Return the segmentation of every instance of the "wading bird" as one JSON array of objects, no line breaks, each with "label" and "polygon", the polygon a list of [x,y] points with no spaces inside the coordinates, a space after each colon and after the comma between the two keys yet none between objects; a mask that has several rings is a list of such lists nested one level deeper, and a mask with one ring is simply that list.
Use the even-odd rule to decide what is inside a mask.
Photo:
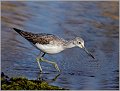
[{"label": "wading bird", "polygon": [[[85,50],[88,55],[89,55],[94,59],[96,58],[89,52],[87,50],[84,45],[84,40],[82,38],[78,37],[77,37],[73,39],[68,41],[63,39],[51,34],[42,33],[36,34],[29,32],[24,31],[16,28],[13,28],[14,30],[27,40],[31,43],[38,49],[40,50],[40,53],[36,59],[38,63],[38,65],[40,69],[41,73],[42,72],[42,68],[41,67],[40,62],[47,62],[53,64],[55,68],[59,71],[60,71],[60,70],[57,64],[54,62],[43,59],[43,58],[45,55],[46,54],[55,54],[60,52],[68,48],[76,47],[76,46],[81,48]],[[42,55],[40,54],[43,53]]]}]

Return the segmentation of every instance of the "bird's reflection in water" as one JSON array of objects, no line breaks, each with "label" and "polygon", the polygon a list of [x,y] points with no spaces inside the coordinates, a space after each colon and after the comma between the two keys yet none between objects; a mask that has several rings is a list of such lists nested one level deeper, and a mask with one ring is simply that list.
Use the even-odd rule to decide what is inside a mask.
[{"label": "bird's reflection in water", "polygon": [[49,83],[51,83],[57,80],[57,79],[61,74],[60,73],[55,75],[52,79],[49,79],[45,78],[44,74],[50,74],[48,73],[41,73],[41,71],[38,75],[37,80],[41,81],[45,81]]}]

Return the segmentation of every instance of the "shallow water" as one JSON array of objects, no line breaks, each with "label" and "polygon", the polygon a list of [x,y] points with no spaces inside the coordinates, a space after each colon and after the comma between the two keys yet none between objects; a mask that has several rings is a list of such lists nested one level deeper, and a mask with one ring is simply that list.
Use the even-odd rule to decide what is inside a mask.
[{"label": "shallow water", "polygon": [[[71,2],[47,2],[49,1],[43,2],[29,2],[25,2],[19,1],[21,2],[13,1],[8,2],[3,1],[1,5],[1,21],[2,19],[1,30],[1,71],[11,77],[15,77],[22,76],[26,77],[30,79],[36,79],[40,76],[41,79],[45,79],[50,84],[70,89],[90,89],[97,90],[106,89],[106,90],[110,89],[114,89],[114,90],[119,88],[119,69],[118,65],[119,61],[118,55],[119,51],[118,52],[119,43],[118,45],[119,37],[119,17],[118,2],[97,2],[93,1],[85,2],[81,1]],[[44,72],[43,74],[39,74],[39,69],[36,61],[35,60],[36,56],[39,54],[39,50],[33,47],[28,41],[23,38],[12,29],[14,27],[19,28],[28,31],[36,33],[48,33],[56,35],[65,39],[71,39],[77,36],[81,36],[84,39],[86,48],[97,58],[95,60],[90,57],[81,49],[76,47],[77,48],[68,49],[58,54],[54,55],[46,55],[45,58],[49,60],[54,60],[62,71],[58,77],[58,73],[59,74],[53,66],[47,63],[42,63],[42,67]],[[53,78],[57,78],[53,80]]]}]

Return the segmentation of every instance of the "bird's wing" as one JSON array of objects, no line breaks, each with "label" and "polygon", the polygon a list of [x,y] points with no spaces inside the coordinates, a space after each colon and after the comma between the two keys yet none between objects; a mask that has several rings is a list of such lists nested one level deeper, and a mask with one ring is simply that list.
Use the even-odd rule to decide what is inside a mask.
[{"label": "bird's wing", "polygon": [[48,44],[52,41],[56,41],[60,39],[56,36],[51,34],[42,33],[38,34],[36,34],[29,32],[24,31],[19,29],[13,28],[13,29],[23,37],[29,41],[30,42],[34,44],[38,43],[41,44]]},{"label": "bird's wing", "polygon": [[43,44],[50,44],[51,42],[56,40],[57,39],[59,38],[51,34],[40,33],[42,34],[36,34],[33,39],[33,41],[37,43],[45,45]]}]

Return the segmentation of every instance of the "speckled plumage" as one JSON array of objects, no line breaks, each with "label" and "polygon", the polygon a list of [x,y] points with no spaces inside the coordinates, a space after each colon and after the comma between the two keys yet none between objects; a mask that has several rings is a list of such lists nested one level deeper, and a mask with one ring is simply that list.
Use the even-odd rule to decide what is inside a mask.
[{"label": "speckled plumage", "polygon": [[[67,41],[54,35],[50,34],[42,33],[36,34],[29,32],[23,31],[15,28],[13,29],[23,37],[29,41],[30,42],[34,44],[39,43],[40,44],[44,44],[42,45],[47,44],[59,45],[60,44],[65,45],[65,41],[66,43]],[[58,43],[58,41],[59,41],[59,42]]]}]

